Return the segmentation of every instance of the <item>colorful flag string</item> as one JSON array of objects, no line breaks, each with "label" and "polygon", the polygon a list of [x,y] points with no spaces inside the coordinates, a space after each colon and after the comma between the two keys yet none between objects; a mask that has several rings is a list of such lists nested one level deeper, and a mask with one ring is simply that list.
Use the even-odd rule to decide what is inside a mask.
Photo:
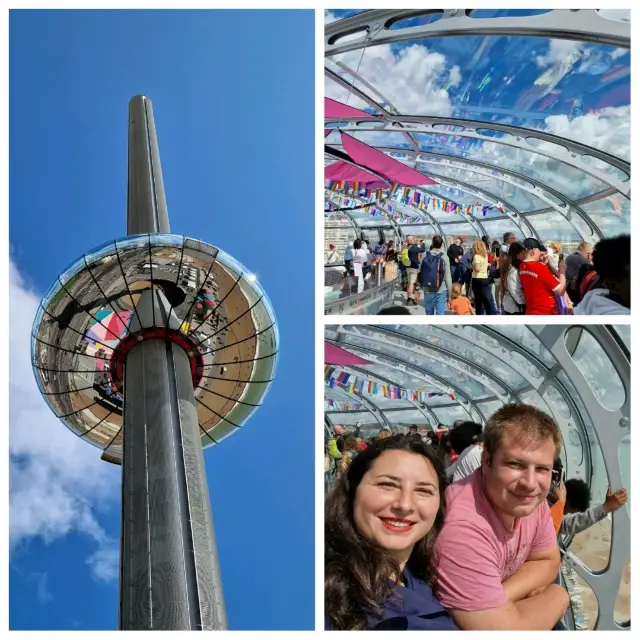
[{"label": "colorful flag string", "polygon": [[338,386],[343,388],[349,393],[384,396],[385,398],[417,401],[425,403],[429,398],[440,396],[447,396],[455,401],[456,397],[452,391],[430,391],[423,389],[411,390],[391,384],[377,382],[342,371],[338,372],[335,366],[327,365],[324,370],[325,384],[331,388]]}]

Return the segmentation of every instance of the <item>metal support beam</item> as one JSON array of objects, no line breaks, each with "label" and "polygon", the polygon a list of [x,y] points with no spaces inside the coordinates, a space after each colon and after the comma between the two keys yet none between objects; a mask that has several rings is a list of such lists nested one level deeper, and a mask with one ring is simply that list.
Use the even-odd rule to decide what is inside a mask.
[{"label": "metal support beam", "polygon": [[[614,155],[579,142],[543,131],[492,122],[477,121],[460,118],[427,116],[421,115],[390,115],[383,118],[379,116],[365,116],[337,118],[325,118],[325,125],[333,123],[378,123],[382,122],[418,125],[411,128],[412,133],[436,136],[442,135],[442,131],[436,127],[446,125],[457,127],[452,135],[481,140],[556,160],[587,174],[616,189],[625,196],[629,196],[631,188],[630,179],[630,163]],[[624,180],[596,167],[595,163],[583,160],[583,156],[592,157],[619,170],[628,177]],[[488,130],[509,134],[502,137],[480,133]],[[394,130],[374,128],[377,133]],[[406,149],[394,149],[396,151],[417,153]],[[365,131],[366,127],[359,127],[358,130]],[[552,143],[546,146],[540,142]]]},{"label": "metal support beam", "polygon": [[160,161],[159,151],[151,101],[145,96],[140,95],[132,98],[129,105],[128,152],[128,192],[127,215],[127,235],[147,233],[170,233],[170,227]]},{"label": "metal support beam", "polygon": [[[594,43],[629,49],[631,37],[630,23],[604,18],[594,9],[554,9],[542,14],[523,16],[487,18],[478,19],[470,16],[473,9],[423,9],[417,10],[399,9],[383,10],[368,11],[325,25],[325,56],[332,56],[362,48],[365,43],[370,47],[386,44],[434,38],[465,36],[518,36],[560,39]],[[438,13],[441,19],[423,25],[391,28],[393,24],[404,19]]]},{"label": "metal support beam", "polygon": [[[143,340],[127,354],[124,370],[124,404],[123,473],[120,581],[120,608],[119,625],[121,630],[217,630],[226,628],[226,618],[194,392],[189,360],[186,352],[167,339]],[[169,223],[151,102],[145,96],[135,96],[129,104],[129,146],[127,230],[129,234],[169,232]],[[155,326],[178,328],[180,323],[161,290],[154,287],[142,292],[131,328],[134,333]]]}]

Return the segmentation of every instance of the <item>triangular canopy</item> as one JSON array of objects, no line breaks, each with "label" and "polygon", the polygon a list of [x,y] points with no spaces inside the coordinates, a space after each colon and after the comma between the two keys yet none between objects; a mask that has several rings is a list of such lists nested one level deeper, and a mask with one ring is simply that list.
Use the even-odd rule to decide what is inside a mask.
[{"label": "triangular canopy", "polygon": [[342,349],[326,341],[325,342],[325,364],[334,365],[364,365],[371,364],[371,362]]},{"label": "triangular canopy", "polygon": [[353,161],[370,169],[394,182],[404,186],[437,185],[435,181],[414,170],[384,153],[375,149],[345,133],[341,132],[343,148],[349,155]]}]

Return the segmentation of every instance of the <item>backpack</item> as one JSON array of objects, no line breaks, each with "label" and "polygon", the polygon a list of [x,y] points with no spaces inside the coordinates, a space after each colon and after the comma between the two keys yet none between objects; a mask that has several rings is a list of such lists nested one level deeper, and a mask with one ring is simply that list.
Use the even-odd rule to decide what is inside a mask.
[{"label": "backpack", "polygon": [[400,256],[402,264],[406,267],[410,267],[411,265],[411,260],[409,256],[409,246],[405,246],[401,251]]},{"label": "backpack", "polygon": [[422,262],[420,274],[420,284],[425,290],[432,293],[437,293],[445,277],[445,266],[443,254],[434,254],[427,252]]}]

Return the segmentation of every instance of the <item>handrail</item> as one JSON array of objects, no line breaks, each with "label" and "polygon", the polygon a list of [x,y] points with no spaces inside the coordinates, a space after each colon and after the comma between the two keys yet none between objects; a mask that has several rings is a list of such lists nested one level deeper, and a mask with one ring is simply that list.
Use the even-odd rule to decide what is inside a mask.
[{"label": "handrail", "polygon": [[[390,282],[386,282],[381,286],[370,287],[361,292],[350,295],[331,302],[325,305],[325,315],[345,315],[358,314],[363,312],[365,306],[380,302],[380,308],[392,302],[396,283],[396,280]],[[367,311],[367,315],[371,315],[371,312]]]}]

